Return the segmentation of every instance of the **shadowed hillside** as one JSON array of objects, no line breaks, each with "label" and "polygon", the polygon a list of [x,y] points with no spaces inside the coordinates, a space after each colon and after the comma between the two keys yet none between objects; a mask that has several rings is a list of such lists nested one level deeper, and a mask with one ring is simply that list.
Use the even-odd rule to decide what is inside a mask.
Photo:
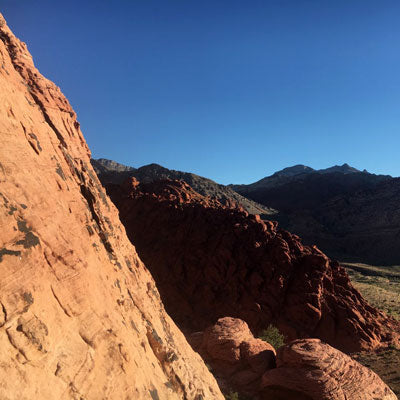
[{"label": "shadowed hillside", "polygon": [[185,331],[201,330],[222,316],[232,316],[245,320],[256,334],[272,323],[276,324],[289,340],[304,337],[318,337],[338,348],[347,351],[355,351],[380,346],[380,342],[390,341],[393,332],[399,328],[398,324],[371,307],[352,286],[344,269],[330,260],[316,248],[304,246],[297,236],[277,228],[276,224],[268,221],[264,222],[240,208],[224,206],[216,200],[200,195],[182,181],[158,181],[141,185],[132,177],[122,185],[107,185],[107,191],[118,208],[129,237],[136,245],[140,255],[145,261],[156,280],[166,307],[180,327]]},{"label": "shadowed hillside", "polygon": [[209,179],[190,173],[168,169],[156,164],[150,164],[137,169],[125,166],[109,160],[101,159],[92,159],[91,162],[101,181],[104,185],[108,183],[122,183],[127,177],[134,177],[141,182],[147,183],[168,178],[182,180],[186,182],[200,194],[213,197],[224,203],[237,203],[241,205],[251,214],[258,214],[273,215],[276,210],[264,206],[242,196],[227,186],[219,184]]},{"label": "shadowed hillside", "polygon": [[400,197],[400,179],[388,176],[371,174],[365,171],[361,172],[347,165],[316,171],[308,167],[298,166],[286,169],[250,185],[232,185],[230,186],[244,196],[278,210],[271,218],[279,222],[282,227],[300,235],[307,244],[316,244],[331,256],[344,261],[391,265],[400,263],[400,209],[398,205]]}]

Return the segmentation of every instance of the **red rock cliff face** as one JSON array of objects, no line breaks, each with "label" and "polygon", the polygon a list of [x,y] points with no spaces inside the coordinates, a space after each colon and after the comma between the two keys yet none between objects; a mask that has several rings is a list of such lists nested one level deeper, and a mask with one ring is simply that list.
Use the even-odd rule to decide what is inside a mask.
[{"label": "red rock cliff face", "polygon": [[126,236],[115,208],[106,195],[89,163],[90,154],[81,132],[74,112],[60,90],[37,71],[24,43],[15,38],[0,15],[0,231],[0,399],[223,399],[219,388],[198,355],[194,353],[165,311],[153,280]]},{"label": "red rock cliff face", "polygon": [[330,260],[318,248],[303,246],[298,237],[280,229],[273,222],[262,222],[258,217],[250,216],[242,209],[231,206],[224,206],[193,191],[187,184],[177,181],[165,181],[139,185],[134,180],[122,186],[110,185],[107,189],[120,211],[120,216],[130,238],[136,245],[139,253],[154,276],[167,309],[179,326],[186,332],[201,330],[214,323],[218,318],[228,316],[240,318],[248,323],[253,332],[258,333],[270,323],[276,324],[289,340],[306,337],[317,337],[339,349],[348,352],[377,347],[396,336],[394,331],[399,329],[398,324],[367,304],[358,291],[353,288],[344,269]]}]

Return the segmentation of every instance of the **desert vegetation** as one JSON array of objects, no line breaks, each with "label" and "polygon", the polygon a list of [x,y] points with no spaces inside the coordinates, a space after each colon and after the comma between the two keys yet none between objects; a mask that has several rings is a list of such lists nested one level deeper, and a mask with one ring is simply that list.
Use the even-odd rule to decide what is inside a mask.
[{"label": "desert vegetation", "polygon": [[[400,320],[400,266],[372,266],[364,264],[345,264],[353,284],[371,304],[394,318]],[[352,355],[357,361],[376,372],[391,388],[399,397],[400,393],[400,348],[391,345],[389,348],[378,352],[363,352]]]},{"label": "desert vegetation", "polygon": [[367,299],[369,303],[381,310],[393,318],[400,319],[400,266],[387,267],[371,266],[364,264],[346,264],[350,276],[353,284],[363,295]]},{"label": "desert vegetation", "polygon": [[232,391],[227,394],[225,394],[225,399],[228,400],[250,400],[249,398],[242,395],[237,392]]},{"label": "desert vegetation", "polygon": [[392,346],[387,349],[377,352],[365,352],[351,355],[353,358],[363,365],[369,368],[378,374],[385,383],[389,385],[389,386],[398,397],[400,396],[400,372],[399,368],[400,362],[400,348]]},{"label": "desert vegetation", "polygon": [[270,324],[267,328],[267,329],[263,330],[259,337],[261,339],[269,343],[276,349],[284,345],[284,336],[275,325]]}]

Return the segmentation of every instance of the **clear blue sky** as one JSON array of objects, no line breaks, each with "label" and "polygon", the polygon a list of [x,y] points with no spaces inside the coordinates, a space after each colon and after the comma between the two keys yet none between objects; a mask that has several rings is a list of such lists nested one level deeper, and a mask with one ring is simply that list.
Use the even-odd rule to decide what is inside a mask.
[{"label": "clear blue sky", "polygon": [[377,173],[400,176],[400,0],[202,0],[112,0],[80,1],[2,0],[0,8],[12,29],[27,44],[41,72],[59,85],[77,112],[86,139],[94,157],[105,157],[136,167],[153,162],[175,169],[194,172],[222,183],[250,183],[279,169],[300,163],[319,168],[345,163]]}]

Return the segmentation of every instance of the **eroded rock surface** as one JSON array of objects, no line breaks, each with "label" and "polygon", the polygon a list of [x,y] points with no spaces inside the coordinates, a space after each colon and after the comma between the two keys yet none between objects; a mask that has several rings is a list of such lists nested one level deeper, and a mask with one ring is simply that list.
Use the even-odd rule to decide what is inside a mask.
[{"label": "eroded rock surface", "polygon": [[304,339],[295,341],[279,349],[277,355],[277,368],[266,371],[262,379],[261,390],[261,398],[265,400],[387,400],[397,400],[397,396],[389,388],[377,375],[348,356],[317,339]]},{"label": "eroded rock surface", "polygon": [[219,319],[214,325],[209,327],[203,332],[198,332],[191,335],[188,339],[196,351],[198,351],[216,376],[221,387],[228,393],[233,390],[236,390],[243,394],[252,396],[257,395],[260,390],[261,379],[264,373],[268,370],[275,367],[275,349],[268,343],[259,339],[255,338],[244,321],[234,318],[227,317]]},{"label": "eroded rock surface", "polygon": [[35,67],[25,45],[14,36],[0,16],[0,236],[0,398],[5,400],[24,399],[197,399],[223,399],[218,387],[198,354],[194,352],[166,313],[152,278],[136,253],[119,221],[116,209],[106,195],[90,164],[90,154],[73,110],[59,88],[42,76]]},{"label": "eroded rock surface", "polygon": [[120,211],[120,216],[130,238],[136,245],[140,255],[154,276],[168,312],[185,332],[201,331],[222,317],[229,316],[239,318],[247,322],[255,335],[273,322],[285,335],[287,340],[308,337],[317,337],[345,352],[351,352],[378,347],[398,337],[399,324],[369,305],[351,283],[345,270],[327,257],[315,247],[304,246],[298,236],[279,229],[275,223],[262,221],[258,216],[251,215],[234,205],[223,205],[199,194],[183,181],[159,181],[147,184],[140,184],[133,178],[122,185],[108,185],[107,190]]}]

